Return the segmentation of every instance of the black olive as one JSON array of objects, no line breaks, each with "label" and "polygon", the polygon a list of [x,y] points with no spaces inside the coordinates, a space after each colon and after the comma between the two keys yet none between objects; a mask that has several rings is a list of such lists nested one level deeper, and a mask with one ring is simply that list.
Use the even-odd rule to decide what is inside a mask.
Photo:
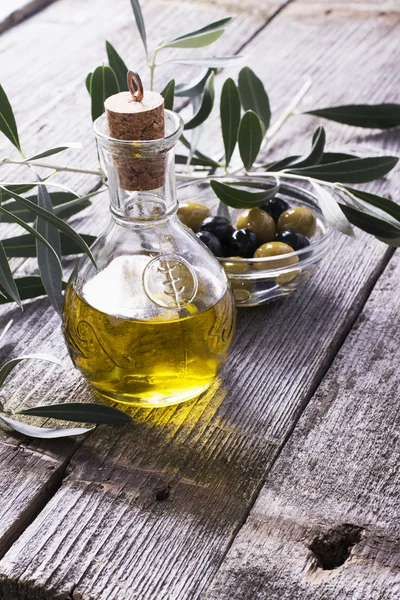
[{"label": "black olive", "polygon": [[253,257],[254,253],[259,245],[256,234],[251,231],[243,228],[233,232],[230,236],[225,239],[224,247],[226,256],[239,256],[245,258]]},{"label": "black olive", "polygon": [[290,208],[289,204],[281,198],[277,197],[273,197],[260,207],[263,210],[270,214],[275,221],[276,222],[279,218],[282,213]]},{"label": "black olive", "polygon": [[292,247],[296,251],[297,251],[310,245],[309,239],[304,235],[300,233],[288,230],[277,233],[276,237],[278,241],[282,242]]},{"label": "black olive", "polygon": [[233,226],[225,217],[219,216],[211,216],[204,219],[199,228],[199,231],[206,231],[212,234],[217,237],[220,242],[223,243],[225,238],[229,237],[234,230]]},{"label": "black olive", "polygon": [[199,231],[196,235],[209,249],[215,256],[222,257],[223,253],[222,247],[217,237],[213,234],[207,231]]}]

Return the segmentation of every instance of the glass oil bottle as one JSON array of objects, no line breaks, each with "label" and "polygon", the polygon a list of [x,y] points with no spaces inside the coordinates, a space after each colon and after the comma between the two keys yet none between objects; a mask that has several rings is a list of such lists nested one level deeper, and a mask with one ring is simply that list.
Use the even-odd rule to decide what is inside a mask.
[{"label": "glass oil bottle", "polygon": [[133,140],[111,137],[106,114],[95,120],[94,127],[101,160],[108,179],[111,220],[106,230],[91,247],[97,269],[87,256],[82,257],[71,277],[66,291],[63,320],[63,330],[73,362],[96,391],[114,401],[146,407],[166,406],[193,399],[208,388],[226,361],[235,326],[235,311],[233,298],[223,269],[213,255],[178,219],[174,164],[174,148],[182,132],[182,120],[176,113],[164,110],[165,134],[163,138]]}]

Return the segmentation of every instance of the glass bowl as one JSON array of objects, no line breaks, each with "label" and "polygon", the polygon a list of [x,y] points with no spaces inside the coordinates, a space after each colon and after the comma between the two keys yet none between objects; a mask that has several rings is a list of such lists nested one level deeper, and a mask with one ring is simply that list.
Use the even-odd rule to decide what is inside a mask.
[{"label": "glass bowl", "polygon": [[[316,229],[309,246],[290,254],[264,258],[230,258],[218,257],[226,272],[235,297],[237,307],[247,307],[256,306],[288,295],[294,292],[312,275],[328,248],[332,230],[325,220],[319,207],[317,197],[312,193],[296,185],[281,183],[280,189],[277,195],[287,201],[291,207],[302,206],[312,209],[316,217],[317,223]],[[253,183],[268,183],[265,178],[249,177],[240,177],[230,178],[225,176],[182,181],[178,185],[178,202],[201,202],[209,207],[212,215],[221,215],[230,218],[234,225],[241,210],[228,207],[220,203],[209,184],[210,179],[215,179],[225,183],[233,183],[240,180],[241,184],[246,182]],[[282,266],[284,259],[296,255],[299,262],[286,266]],[[254,192],[254,187],[248,189]]]}]

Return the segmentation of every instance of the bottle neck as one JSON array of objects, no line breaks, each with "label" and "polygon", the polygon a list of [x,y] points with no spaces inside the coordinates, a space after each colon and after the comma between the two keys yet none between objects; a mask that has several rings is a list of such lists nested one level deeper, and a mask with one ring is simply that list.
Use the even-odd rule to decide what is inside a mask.
[{"label": "bottle neck", "polygon": [[183,129],[183,122],[180,116],[170,110],[165,110],[165,138],[153,140],[120,140],[109,136],[105,113],[94,122],[94,129],[98,145],[99,154],[103,169],[107,174],[112,216],[127,222],[140,222],[159,219],[174,213],[177,209],[175,173],[175,147]]},{"label": "bottle neck", "polygon": [[[121,166],[116,160],[108,161],[107,170],[111,213],[117,218],[126,221],[148,221],[172,214],[177,210],[175,171],[174,147],[161,155],[151,158],[138,158],[130,159],[130,165],[125,163]],[[139,174],[139,180],[131,184],[121,172],[123,168],[130,169],[130,174],[134,171]],[[152,174],[156,169],[157,173],[154,179],[150,177],[141,182],[140,174],[144,172]],[[138,189],[126,189],[126,187],[137,187]],[[139,189],[143,187],[148,189]]]}]

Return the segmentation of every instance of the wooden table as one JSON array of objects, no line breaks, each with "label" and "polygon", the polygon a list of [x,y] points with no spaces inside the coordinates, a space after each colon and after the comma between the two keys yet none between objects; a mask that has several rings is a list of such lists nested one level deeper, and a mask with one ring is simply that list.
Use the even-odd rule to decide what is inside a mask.
[{"label": "wooden table", "polygon": [[[101,426],[85,438],[40,442],[0,430],[0,600],[343,600],[396,600],[400,599],[399,417],[400,257],[383,244],[361,233],[356,241],[337,236],[319,271],[299,294],[275,304],[239,312],[236,341],[220,382],[198,401],[165,410],[133,410],[134,425],[121,428]],[[302,104],[302,109],[345,103],[399,101],[399,5],[396,0],[372,1],[265,0],[247,11],[245,1],[229,32],[219,41],[219,53],[245,52],[249,64],[265,82],[276,117],[310,75],[315,83]],[[104,39],[109,39],[138,70],[144,70],[144,58],[136,36],[128,0],[60,0],[5,31],[0,40],[2,82],[13,103],[24,146],[33,152],[66,140],[83,141],[86,150],[65,160],[80,165],[96,165],[84,76],[105,58]],[[0,399],[10,411],[24,405],[89,398],[88,388],[71,366],[62,341],[58,318],[44,298],[27,302],[23,313],[10,305],[2,310],[2,323],[16,319],[2,357],[31,352],[52,352],[65,362],[65,372],[43,363],[21,365],[4,388]],[[200,26],[231,11],[221,4],[147,0],[143,7],[151,39],[155,40]],[[399,131],[375,132],[326,123],[329,150],[352,150],[357,142],[369,153],[399,154]],[[317,120],[300,115],[288,121],[271,149],[271,157],[305,151]],[[97,233],[107,220],[107,197],[103,196],[72,222],[79,231]],[[399,169],[386,181],[376,182],[367,189],[399,197]],[[218,125],[217,113],[204,136],[212,144]],[[161,73],[156,85],[160,90],[173,71],[170,67]],[[64,181],[87,188],[87,178],[72,176]],[[22,271],[31,269],[31,262],[13,261]],[[36,10],[43,2],[26,3]],[[11,153],[5,144],[0,156]]]}]

